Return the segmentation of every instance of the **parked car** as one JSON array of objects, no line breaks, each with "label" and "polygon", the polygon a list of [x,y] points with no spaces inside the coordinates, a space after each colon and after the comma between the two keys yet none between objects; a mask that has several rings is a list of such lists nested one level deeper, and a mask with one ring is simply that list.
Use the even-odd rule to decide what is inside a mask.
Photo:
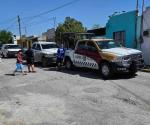
[{"label": "parked car", "polygon": [[18,51],[21,50],[21,46],[16,44],[3,44],[1,49],[2,57],[6,57],[4,58],[9,57],[16,57]]},{"label": "parked car", "polygon": [[66,50],[65,57],[65,66],[67,69],[71,69],[73,66],[77,67],[81,67],[99,70],[103,77],[105,78],[109,78],[112,74],[117,73],[121,73],[125,72],[130,74],[133,75],[137,72],[137,69],[141,68],[144,66],[144,62],[142,54],[142,52],[138,50],[122,47],[111,39],[102,38],[100,39],[90,39],[78,41],[74,50]]},{"label": "parked car", "polygon": [[34,62],[41,62],[43,67],[47,66],[49,64],[56,63],[56,59],[58,47],[56,43],[54,42],[35,42],[34,44],[33,42],[32,49],[34,53]]}]

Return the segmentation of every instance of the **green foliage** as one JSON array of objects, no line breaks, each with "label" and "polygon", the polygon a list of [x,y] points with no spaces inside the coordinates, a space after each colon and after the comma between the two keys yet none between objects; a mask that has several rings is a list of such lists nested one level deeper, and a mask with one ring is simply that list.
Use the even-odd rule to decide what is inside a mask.
[{"label": "green foliage", "polygon": [[8,31],[4,30],[0,30],[0,42],[4,43],[2,44],[8,43],[12,43],[12,33]]},{"label": "green foliage", "polygon": [[65,33],[71,32],[74,33],[86,32],[86,29],[81,22],[76,20],[76,19],[70,17],[66,17],[64,23],[63,24],[59,24],[56,30],[56,41],[61,41],[62,39],[62,34]]}]

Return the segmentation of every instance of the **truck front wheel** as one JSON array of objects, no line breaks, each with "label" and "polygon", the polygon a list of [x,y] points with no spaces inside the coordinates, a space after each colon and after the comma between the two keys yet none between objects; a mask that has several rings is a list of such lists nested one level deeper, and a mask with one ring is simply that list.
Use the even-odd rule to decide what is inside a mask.
[{"label": "truck front wheel", "polygon": [[131,65],[130,64],[129,73],[130,76],[134,76],[135,75],[137,71],[137,67],[136,62],[133,61]]},{"label": "truck front wheel", "polygon": [[100,71],[103,78],[106,79],[110,78],[112,74],[111,68],[109,64],[110,63],[102,63],[100,67]]}]

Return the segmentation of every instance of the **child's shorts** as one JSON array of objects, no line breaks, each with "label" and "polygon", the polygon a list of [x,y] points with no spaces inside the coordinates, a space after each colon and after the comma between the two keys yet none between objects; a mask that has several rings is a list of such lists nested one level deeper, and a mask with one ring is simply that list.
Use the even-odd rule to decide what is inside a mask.
[{"label": "child's shorts", "polygon": [[22,71],[23,69],[23,65],[19,63],[16,63],[16,71]]}]

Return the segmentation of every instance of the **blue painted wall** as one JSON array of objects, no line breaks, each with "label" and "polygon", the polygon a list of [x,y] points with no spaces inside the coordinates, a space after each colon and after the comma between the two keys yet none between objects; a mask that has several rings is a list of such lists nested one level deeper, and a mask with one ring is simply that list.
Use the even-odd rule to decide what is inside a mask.
[{"label": "blue painted wall", "polygon": [[139,35],[140,31],[140,21],[141,23],[140,19],[142,18],[138,17],[137,20],[137,33],[135,32],[136,22],[136,11],[131,11],[129,12],[128,12],[117,15],[110,17],[110,19],[109,19],[107,24],[106,25],[106,37],[111,38],[113,38],[113,33],[116,32],[121,31],[125,31],[125,46],[131,48],[136,48],[135,35],[135,33],[137,38],[138,38],[140,34]]}]

